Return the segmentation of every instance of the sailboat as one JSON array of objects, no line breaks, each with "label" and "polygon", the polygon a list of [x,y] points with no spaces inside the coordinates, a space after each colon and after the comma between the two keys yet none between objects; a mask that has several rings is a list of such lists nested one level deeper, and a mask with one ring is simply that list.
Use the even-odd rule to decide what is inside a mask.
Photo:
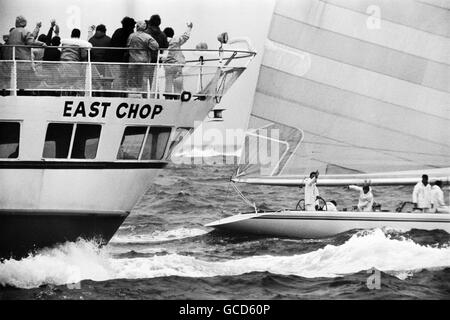
[{"label": "sailboat", "polygon": [[450,234],[450,214],[383,211],[370,212],[281,210],[276,212],[261,210],[239,191],[238,184],[301,187],[309,173],[319,170],[318,186],[342,186],[367,184],[372,186],[405,185],[413,185],[420,181],[422,174],[427,174],[431,181],[441,180],[446,185],[450,178],[450,4],[437,0],[403,1],[395,2],[384,0],[305,0],[299,1],[279,0],[276,4],[265,46],[257,85],[240,163],[232,179],[234,187],[245,201],[254,208],[252,213],[234,215],[205,225],[230,232],[306,238],[317,238],[330,236],[353,229],[390,227],[404,229],[444,230]]}]

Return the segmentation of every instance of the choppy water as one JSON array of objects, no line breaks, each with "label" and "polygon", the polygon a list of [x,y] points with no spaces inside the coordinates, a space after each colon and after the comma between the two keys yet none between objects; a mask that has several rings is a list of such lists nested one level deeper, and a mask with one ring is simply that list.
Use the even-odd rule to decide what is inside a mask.
[{"label": "choppy water", "polygon": [[[217,234],[202,226],[222,216],[248,210],[231,190],[227,182],[235,167],[228,165],[193,166],[189,165],[175,165],[159,173],[153,184],[120,229],[109,245],[100,249],[94,243],[83,241],[69,243],[41,251],[20,261],[8,260],[0,264],[0,299],[231,299],[326,299],[330,298],[349,299],[395,298],[450,299],[450,235],[444,232],[414,230],[407,232],[392,229],[356,230],[325,239],[283,239],[267,237],[234,237]],[[243,191],[254,201],[274,209],[295,207],[300,192],[296,188],[244,186]],[[374,191],[377,202],[381,202],[384,208],[395,208],[400,201],[409,201],[411,192],[410,187],[378,187]],[[350,207],[356,203],[357,194],[338,188],[320,188],[325,199],[338,199],[338,207]],[[380,289],[369,290],[367,283],[371,268],[381,270]]]}]

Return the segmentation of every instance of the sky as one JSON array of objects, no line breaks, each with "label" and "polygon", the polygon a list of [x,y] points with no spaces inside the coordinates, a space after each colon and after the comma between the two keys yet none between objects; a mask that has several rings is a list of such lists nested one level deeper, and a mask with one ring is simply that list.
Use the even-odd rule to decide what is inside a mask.
[{"label": "sky", "polygon": [[265,41],[269,28],[275,0],[32,0],[0,0],[0,34],[7,34],[9,29],[14,26],[16,15],[24,15],[28,21],[28,29],[32,30],[38,21],[42,22],[41,33],[47,33],[51,18],[55,18],[60,28],[61,37],[69,37],[71,28],[77,27],[81,29],[83,38],[87,36],[88,27],[92,25],[105,24],[107,28],[107,34],[111,35],[115,29],[119,28],[121,19],[127,15],[139,20],[149,19],[152,14],[159,14],[162,19],[162,29],[168,26],[172,27],[175,31],[183,32],[188,21],[192,22],[194,26],[190,39],[183,48],[194,48],[197,43],[206,42],[210,50],[218,47],[217,35],[223,32],[228,32],[230,38],[239,37],[248,37],[258,54],[249,66],[247,70],[224,97],[218,107],[228,109],[224,113],[225,122],[205,122],[204,128],[214,127],[220,130],[227,128],[237,129],[246,127],[252,103]]}]

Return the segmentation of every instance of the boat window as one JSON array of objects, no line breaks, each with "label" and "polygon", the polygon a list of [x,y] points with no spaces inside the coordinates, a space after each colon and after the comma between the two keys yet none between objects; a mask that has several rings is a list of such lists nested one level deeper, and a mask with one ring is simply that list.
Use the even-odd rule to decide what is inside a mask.
[{"label": "boat window", "polygon": [[131,126],[126,128],[122,140],[121,145],[118,152],[117,159],[128,160],[137,160],[139,157],[143,142],[147,129],[147,127],[143,126]]},{"label": "boat window", "polygon": [[73,145],[72,147],[71,158],[78,159],[95,159],[97,152],[99,141],[101,129],[101,125],[85,124],[77,124]]},{"label": "boat window", "polygon": [[0,122],[0,158],[18,158],[19,151],[20,123],[15,122]]},{"label": "boat window", "polygon": [[170,157],[172,154],[176,146],[179,145],[188,134],[192,133],[193,129],[194,128],[183,128],[181,127],[176,129],[176,132],[172,142],[171,142],[168,153],[168,157]]},{"label": "boat window", "polygon": [[45,141],[43,155],[44,158],[66,158],[68,157],[71,139],[74,124],[60,123],[50,123],[48,126]]},{"label": "boat window", "polygon": [[171,131],[171,127],[151,127],[148,134],[141,159],[142,160],[161,160],[164,156],[165,151],[168,143]]}]

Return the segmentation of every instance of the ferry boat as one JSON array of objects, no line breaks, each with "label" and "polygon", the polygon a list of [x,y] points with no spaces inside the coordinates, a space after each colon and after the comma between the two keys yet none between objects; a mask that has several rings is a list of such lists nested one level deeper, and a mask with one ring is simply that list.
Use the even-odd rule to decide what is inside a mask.
[{"label": "ferry boat", "polygon": [[[166,87],[165,64],[113,63],[95,63],[90,60],[91,49],[87,48],[88,62],[52,62],[15,60],[15,45],[12,60],[0,61],[0,258],[22,257],[36,249],[67,241],[75,241],[79,238],[94,239],[105,245],[111,238],[151,183],[154,176],[167,165],[174,147],[185,139],[214,107],[255,56],[255,52],[235,50],[188,50],[183,50],[188,59],[183,68],[183,75],[177,81],[183,81],[183,92],[176,92]],[[146,70],[149,75],[141,85],[132,81],[136,69]],[[113,50],[129,50],[126,48],[117,48]],[[202,59],[206,52],[209,59]]]}]

